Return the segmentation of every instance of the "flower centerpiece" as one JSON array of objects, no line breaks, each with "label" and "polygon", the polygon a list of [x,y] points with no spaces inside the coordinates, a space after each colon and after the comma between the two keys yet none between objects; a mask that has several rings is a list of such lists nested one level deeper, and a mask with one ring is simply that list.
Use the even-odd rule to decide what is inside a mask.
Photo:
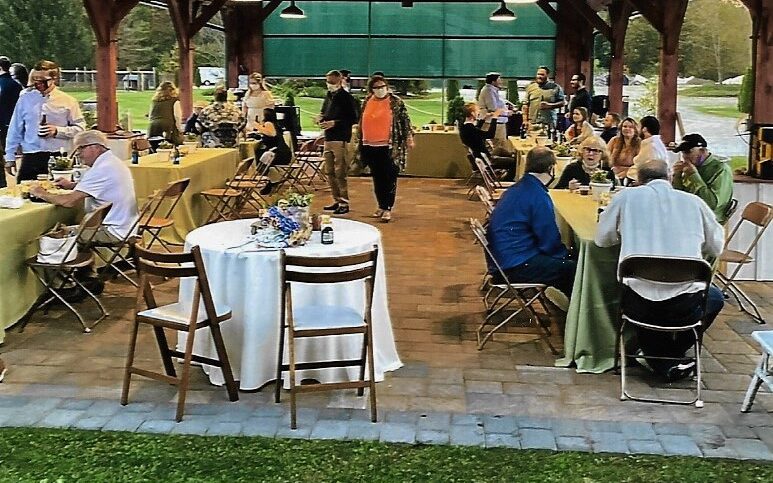
[{"label": "flower centerpiece", "polygon": [[64,178],[68,180],[72,180],[74,170],[72,168],[72,160],[65,156],[53,156],[53,162],[49,161],[49,165],[51,170],[51,174],[53,177],[53,179]]},{"label": "flower centerpiece", "polygon": [[611,180],[608,177],[608,173],[603,170],[595,170],[590,176],[590,185],[593,199],[598,202],[601,200],[602,193],[607,193],[611,191],[613,185]]},{"label": "flower centerpiece", "polygon": [[311,238],[312,226],[309,211],[314,194],[301,194],[293,192],[288,192],[276,199],[262,211],[258,220],[252,224],[252,232],[260,246],[271,248],[280,248],[304,245]]},{"label": "flower centerpiece", "polygon": [[556,157],[561,158],[571,157],[571,147],[567,144],[557,144],[552,148],[555,153]]}]

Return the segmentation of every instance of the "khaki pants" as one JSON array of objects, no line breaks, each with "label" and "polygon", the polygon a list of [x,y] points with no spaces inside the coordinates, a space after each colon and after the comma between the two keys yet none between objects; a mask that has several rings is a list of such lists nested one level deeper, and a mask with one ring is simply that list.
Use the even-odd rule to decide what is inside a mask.
[{"label": "khaki pants", "polygon": [[492,139],[493,147],[492,154],[496,156],[502,156],[507,157],[512,156],[514,149],[511,142],[507,138],[507,127],[505,124],[497,123],[494,138]]},{"label": "khaki pants", "polygon": [[347,151],[348,143],[343,141],[325,141],[323,150],[324,168],[334,201],[341,204],[348,205],[349,203],[347,176],[348,169],[347,156]]}]

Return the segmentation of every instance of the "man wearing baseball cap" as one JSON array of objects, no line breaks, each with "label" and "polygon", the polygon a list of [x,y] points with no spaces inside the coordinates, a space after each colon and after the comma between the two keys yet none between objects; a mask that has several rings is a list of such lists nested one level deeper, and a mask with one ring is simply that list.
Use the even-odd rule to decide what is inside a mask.
[{"label": "man wearing baseball cap", "polygon": [[67,207],[75,207],[84,201],[86,212],[90,212],[109,202],[112,206],[105,218],[102,226],[95,236],[93,240],[109,242],[122,240],[135,225],[138,213],[133,180],[129,167],[107,148],[107,139],[104,133],[94,130],[77,133],[74,139],[75,152],[79,154],[82,161],[88,168],[77,183],[61,178],[55,181],[58,187],[74,191],[66,194],[51,194],[39,186],[33,186],[30,190],[31,195],[51,203]]},{"label": "man wearing baseball cap", "polygon": [[702,199],[714,213],[719,223],[723,224],[727,219],[727,210],[733,195],[733,176],[732,171],[726,160],[710,153],[705,139],[699,134],[694,133],[683,136],[681,143],[672,151],[682,153],[682,159],[673,165],[673,173],[672,184],[674,188],[694,194]]}]

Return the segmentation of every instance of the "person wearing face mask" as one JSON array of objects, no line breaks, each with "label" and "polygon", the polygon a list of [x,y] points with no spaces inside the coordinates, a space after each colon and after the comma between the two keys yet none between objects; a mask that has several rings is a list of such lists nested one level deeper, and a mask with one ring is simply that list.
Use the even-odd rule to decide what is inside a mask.
[{"label": "person wearing face mask", "polygon": [[727,209],[733,194],[733,176],[732,171],[726,160],[715,155],[708,151],[706,140],[699,134],[694,133],[683,136],[681,143],[672,151],[682,153],[682,159],[673,165],[672,185],[675,189],[694,194],[703,200],[714,213],[719,223],[724,224],[727,219]]},{"label": "person wearing face mask", "polygon": [[[556,160],[555,155],[549,148],[540,146],[530,150],[526,157],[525,175],[517,183],[506,190],[497,203],[491,216],[487,230],[487,238],[491,246],[492,254],[512,283],[542,283],[560,290],[567,298],[571,295],[577,263],[569,258],[569,252],[562,242],[556,221],[554,207],[547,188],[554,178]],[[490,262],[489,272],[496,277],[497,271]]]},{"label": "person wearing face mask", "polygon": [[352,136],[352,127],[357,121],[359,117],[359,107],[351,94],[342,88],[342,74],[335,69],[326,73],[326,84],[328,90],[319,115],[315,120],[324,132],[325,141],[323,149],[324,167],[333,200],[333,204],[323,207],[327,211],[331,211],[335,214],[345,214],[350,211],[347,179],[348,167],[346,152]]},{"label": "person wearing face mask", "polygon": [[275,101],[271,92],[266,85],[263,77],[260,73],[254,72],[248,77],[248,90],[243,100],[242,105],[243,114],[247,122],[246,129],[248,132],[256,129],[256,126],[264,121],[263,115],[265,109],[273,109],[275,106]]},{"label": "person wearing face mask", "polygon": [[[69,152],[75,134],[85,131],[85,123],[79,105],[74,98],[64,93],[55,85],[59,77],[59,67],[54,61],[42,60],[34,66],[29,79],[34,91],[26,95],[20,96],[12,115],[5,146],[6,171],[12,175],[17,174],[17,181],[34,180],[40,175],[48,173],[48,161],[50,156],[58,156],[60,148]],[[18,148],[22,151],[22,165],[16,174],[15,157]]]},{"label": "person wearing face mask", "polygon": [[579,151],[579,159],[567,165],[564,169],[559,180],[555,185],[555,189],[565,189],[576,190],[582,185],[588,185],[590,182],[590,177],[592,173],[598,170],[602,170],[607,172],[607,177],[614,185],[617,181],[614,173],[609,166],[609,160],[605,143],[601,138],[594,136],[588,138],[580,144]]},{"label": "person wearing face mask", "polygon": [[361,134],[359,147],[362,163],[370,168],[373,179],[374,191],[378,206],[372,216],[388,223],[392,218],[392,211],[395,201],[398,174],[405,165],[407,151],[414,146],[411,122],[404,103],[400,98],[389,91],[387,83],[383,76],[373,76],[369,81],[367,87],[369,94],[363,103],[359,128]]}]

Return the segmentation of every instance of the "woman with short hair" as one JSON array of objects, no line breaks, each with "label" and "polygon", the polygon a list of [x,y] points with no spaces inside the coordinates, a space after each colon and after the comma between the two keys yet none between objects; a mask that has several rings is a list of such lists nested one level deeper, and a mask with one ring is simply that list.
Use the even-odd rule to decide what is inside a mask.
[{"label": "woman with short hair", "polygon": [[164,81],[158,87],[153,96],[150,110],[148,115],[150,122],[148,130],[148,137],[164,136],[166,140],[176,145],[182,144],[181,126],[183,125],[181,106],[179,100],[179,93],[175,85],[170,81]]},{"label": "woman with short hair", "polygon": [[557,182],[554,189],[565,189],[576,190],[582,185],[589,185],[591,176],[595,171],[602,170],[607,172],[607,177],[615,185],[615,176],[609,166],[609,160],[606,147],[606,143],[599,137],[593,136],[583,141],[580,145],[578,153],[578,159],[565,167],[558,182]]}]

